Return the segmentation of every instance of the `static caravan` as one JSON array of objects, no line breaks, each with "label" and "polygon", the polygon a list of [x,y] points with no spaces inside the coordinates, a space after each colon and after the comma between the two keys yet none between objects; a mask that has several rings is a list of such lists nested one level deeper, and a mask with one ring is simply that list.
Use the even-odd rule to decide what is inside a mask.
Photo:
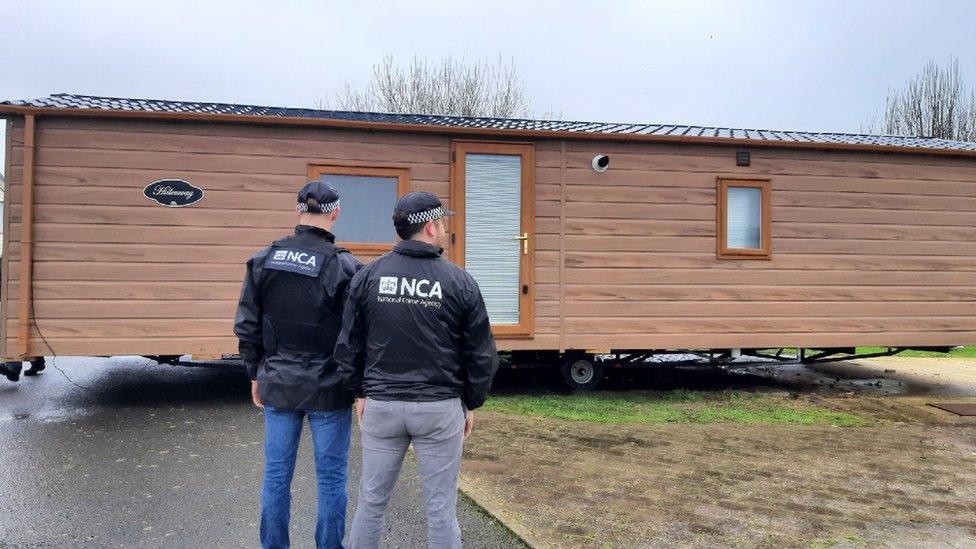
[{"label": "static caravan", "polygon": [[47,355],[229,356],[237,352],[232,323],[246,259],[257,249],[293,229],[295,191],[309,178],[324,178],[341,188],[344,211],[336,230],[343,245],[367,261],[391,248],[395,239],[388,215],[397,196],[410,190],[430,189],[456,210],[447,257],[470,270],[481,285],[506,365],[562,364],[568,382],[585,388],[598,382],[604,361],[633,362],[654,351],[693,350],[724,358],[771,348],[815,349],[818,357],[863,346],[939,348],[976,343],[976,144],[934,139],[644,124],[619,124],[362,113],[56,94],[42,99],[0,103],[0,116],[7,118],[7,189],[3,220],[1,353],[4,361],[32,360]]}]

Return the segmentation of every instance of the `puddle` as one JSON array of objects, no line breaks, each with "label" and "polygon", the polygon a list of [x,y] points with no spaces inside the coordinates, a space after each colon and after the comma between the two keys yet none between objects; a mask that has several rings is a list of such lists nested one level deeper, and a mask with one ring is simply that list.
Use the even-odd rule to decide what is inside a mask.
[{"label": "puddle", "polygon": [[0,416],[0,421],[16,421],[29,420],[40,421],[46,423],[61,422],[80,418],[91,415],[92,409],[76,408],[70,409],[65,409],[49,410],[33,413],[16,413]]},{"label": "puddle", "polygon": [[665,446],[671,445],[666,441],[661,441],[654,443],[641,439],[633,437],[617,437],[613,436],[599,437],[594,437],[578,435],[570,435],[570,438],[585,446],[600,449],[606,449],[624,445],[634,447]]},{"label": "puddle", "polygon": [[896,370],[884,370],[889,376],[878,376],[878,371],[867,369],[844,363],[807,365],[799,364],[784,364],[773,366],[751,366],[734,369],[735,374],[754,376],[766,380],[775,385],[799,392],[839,393],[854,392],[860,394],[905,396],[929,394],[933,390],[931,386],[900,378]]}]

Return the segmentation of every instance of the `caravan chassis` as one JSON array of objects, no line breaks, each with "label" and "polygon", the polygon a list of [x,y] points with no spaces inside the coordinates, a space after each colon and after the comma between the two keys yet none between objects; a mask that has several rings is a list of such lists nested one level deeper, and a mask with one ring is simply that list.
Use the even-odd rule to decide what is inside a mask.
[{"label": "caravan chassis", "polygon": [[[884,351],[858,354],[856,348],[798,348],[677,350],[669,349],[635,350],[597,350],[557,352],[551,351],[514,351],[500,354],[501,367],[513,370],[558,368],[563,382],[567,388],[575,390],[593,390],[599,386],[608,370],[651,368],[663,364],[653,359],[669,355],[679,357],[675,360],[667,361],[667,365],[704,366],[723,368],[733,366],[737,368],[757,365],[818,364],[858,359],[892,356],[910,350],[947,353],[955,347],[886,347]],[[695,356],[681,361],[680,356]]]}]

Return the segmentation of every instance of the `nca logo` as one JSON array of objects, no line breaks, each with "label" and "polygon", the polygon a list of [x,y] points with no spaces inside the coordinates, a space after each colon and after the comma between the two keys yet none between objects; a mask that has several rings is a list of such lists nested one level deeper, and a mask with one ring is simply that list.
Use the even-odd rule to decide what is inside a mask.
[{"label": "nca logo", "polygon": [[312,267],[316,267],[316,259],[315,255],[304,252],[300,252],[285,250],[277,250],[272,258],[277,261],[289,261]]},{"label": "nca logo", "polygon": [[421,280],[395,277],[384,276],[380,278],[379,293],[389,295],[407,295],[412,297],[417,296],[427,298],[442,298],[442,291],[440,283],[437,281],[432,282],[426,279]]},{"label": "nca logo", "polygon": [[399,281],[399,277],[387,277],[385,276],[380,279],[379,293],[383,294],[392,295],[396,295]]}]

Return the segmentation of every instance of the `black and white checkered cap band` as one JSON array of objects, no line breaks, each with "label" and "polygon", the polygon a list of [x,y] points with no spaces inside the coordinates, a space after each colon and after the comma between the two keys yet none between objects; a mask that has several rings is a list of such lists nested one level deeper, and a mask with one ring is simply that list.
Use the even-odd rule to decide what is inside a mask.
[{"label": "black and white checkered cap band", "polygon": [[[336,201],[328,203],[323,204],[319,204],[316,209],[321,213],[330,213],[340,206],[340,201],[336,199]],[[304,203],[298,203],[297,208],[298,212],[308,212],[309,208],[308,204]]]},{"label": "black and white checkered cap band", "polygon": [[407,221],[412,224],[431,221],[439,218],[444,217],[444,211],[442,207],[439,206],[432,209],[414,213],[407,216]]}]

